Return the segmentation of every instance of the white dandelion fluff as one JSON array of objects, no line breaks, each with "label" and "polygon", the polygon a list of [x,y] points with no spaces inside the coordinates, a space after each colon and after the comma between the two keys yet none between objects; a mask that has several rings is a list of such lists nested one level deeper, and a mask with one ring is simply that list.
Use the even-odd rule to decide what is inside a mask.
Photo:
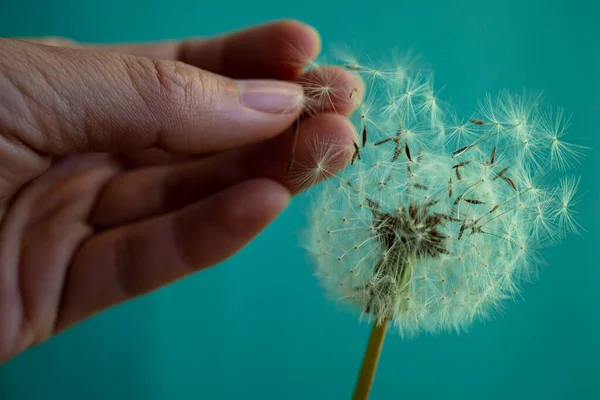
[{"label": "white dandelion fluff", "polygon": [[[363,66],[355,60],[346,59],[341,66],[368,77],[365,97],[352,118],[360,137],[354,145],[353,165],[319,185],[310,214],[310,225],[305,237],[305,244],[316,265],[316,276],[331,296],[356,308],[363,316],[375,321],[374,326],[394,326],[403,336],[467,329],[474,320],[491,314],[506,299],[512,298],[520,289],[520,284],[535,273],[538,248],[560,241],[566,235],[579,229],[573,210],[579,181],[576,176],[552,180],[551,170],[564,171],[582,159],[584,148],[566,141],[569,120],[562,110],[544,107],[542,97],[531,93],[514,94],[506,91],[486,96],[473,116],[462,118],[439,101],[431,72],[397,66],[404,73],[396,81],[387,73],[384,79],[374,79],[373,65]],[[328,164],[321,159],[319,174],[323,175],[322,166]]]}]

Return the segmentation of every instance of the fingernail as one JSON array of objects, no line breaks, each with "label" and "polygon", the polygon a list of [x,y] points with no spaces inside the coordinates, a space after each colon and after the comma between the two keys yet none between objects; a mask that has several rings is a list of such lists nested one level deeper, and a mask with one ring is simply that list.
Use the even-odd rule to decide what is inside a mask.
[{"label": "fingernail", "polygon": [[282,81],[260,80],[237,80],[238,84],[241,102],[245,107],[262,112],[279,114],[296,112],[299,110],[303,95],[302,89],[299,85]]}]

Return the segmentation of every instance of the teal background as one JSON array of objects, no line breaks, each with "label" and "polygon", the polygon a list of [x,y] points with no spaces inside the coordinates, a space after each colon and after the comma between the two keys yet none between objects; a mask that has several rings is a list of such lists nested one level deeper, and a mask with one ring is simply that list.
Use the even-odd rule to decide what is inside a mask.
[{"label": "teal background", "polygon": [[[548,261],[535,284],[525,286],[521,300],[507,303],[505,312],[492,320],[475,324],[469,333],[403,340],[392,334],[387,338],[371,399],[600,399],[600,269],[598,260],[600,167],[598,163],[600,102],[600,23],[600,6],[590,1],[513,0],[492,2],[474,1],[338,1],[308,0],[297,2],[259,0],[252,2],[222,0],[211,3],[196,1],[93,1],[70,0],[7,2],[0,4],[0,36],[58,35],[89,42],[140,41],[212,34],[282,17],[302,19],[320,29],[325,48],[334,42],[356,43],[371,54],[381,55],[393,47],[412,48],[436,69],[437,82],[446,85],[442,97],[468,111],[487,90],[532,88],[545,91],[550,102],[574,113],[572,135],[594,149],[580,169],[586,194],[578,208],[587,232],[545,252]],[[306,196],[299,196],[274,224],[238,255],[219,266],[93,318],[0,366],[0,399],[349,399],[368,334],[368,326],[327,301],[312,275],[311,266],[298,244],[298,231],[305,225]]]}]

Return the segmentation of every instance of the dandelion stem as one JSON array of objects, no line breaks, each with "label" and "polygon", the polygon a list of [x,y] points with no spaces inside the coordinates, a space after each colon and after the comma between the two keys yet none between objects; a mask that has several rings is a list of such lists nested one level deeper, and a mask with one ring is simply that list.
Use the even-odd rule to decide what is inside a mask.
[{"label": "dandelion stem", "polygon": [[356,384],[354,394],[352,400],[366,400],[368,398],[381,352],[388,323],[388,319],[387,318],[382,322],[375,321],[373,325],[365,352],[362,364]]}]

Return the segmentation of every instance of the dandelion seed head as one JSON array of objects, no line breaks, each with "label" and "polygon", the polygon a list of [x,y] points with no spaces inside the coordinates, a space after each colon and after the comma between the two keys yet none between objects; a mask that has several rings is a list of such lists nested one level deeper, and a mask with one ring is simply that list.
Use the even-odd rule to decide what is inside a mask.
[{"label": "dandelion seed head", "polygon": [[[551,170],[562,171],[581,159],[583,148],[563,141],[568,125],[562,111],[557,114],[542,108],[542,96],[532,93],[516,94],[506,91],[484,97],[474,114],[467,118],[460,117],[441,100],[430,71],[399,65],[378,69],[346,54],[342,64],[360,75],[370,77],[365,95],[351,118],[358,132],[368,131],[368,142],[361,145],[360,159],[316,188],[310,223],[304,242],[316,265],[316,275],[329,294],[343,303],[351,305],[365,318],[390,321],[402,335],[411,336],[423,332],[458,331],[468,328],[474,320],[486,317],[501,309],[504,300],[512,298],[519,293],[521,284],[534,276],[538,261],[538,249],[580,229],[573,207],[577,201],[578,178],[562,178],[554,185],[545,178]],[[315,148],[313,165],[326,165],[327,151]],[[308,184],[321,175],[321,167],[313,167],[314,174],[303,177]]]}]

